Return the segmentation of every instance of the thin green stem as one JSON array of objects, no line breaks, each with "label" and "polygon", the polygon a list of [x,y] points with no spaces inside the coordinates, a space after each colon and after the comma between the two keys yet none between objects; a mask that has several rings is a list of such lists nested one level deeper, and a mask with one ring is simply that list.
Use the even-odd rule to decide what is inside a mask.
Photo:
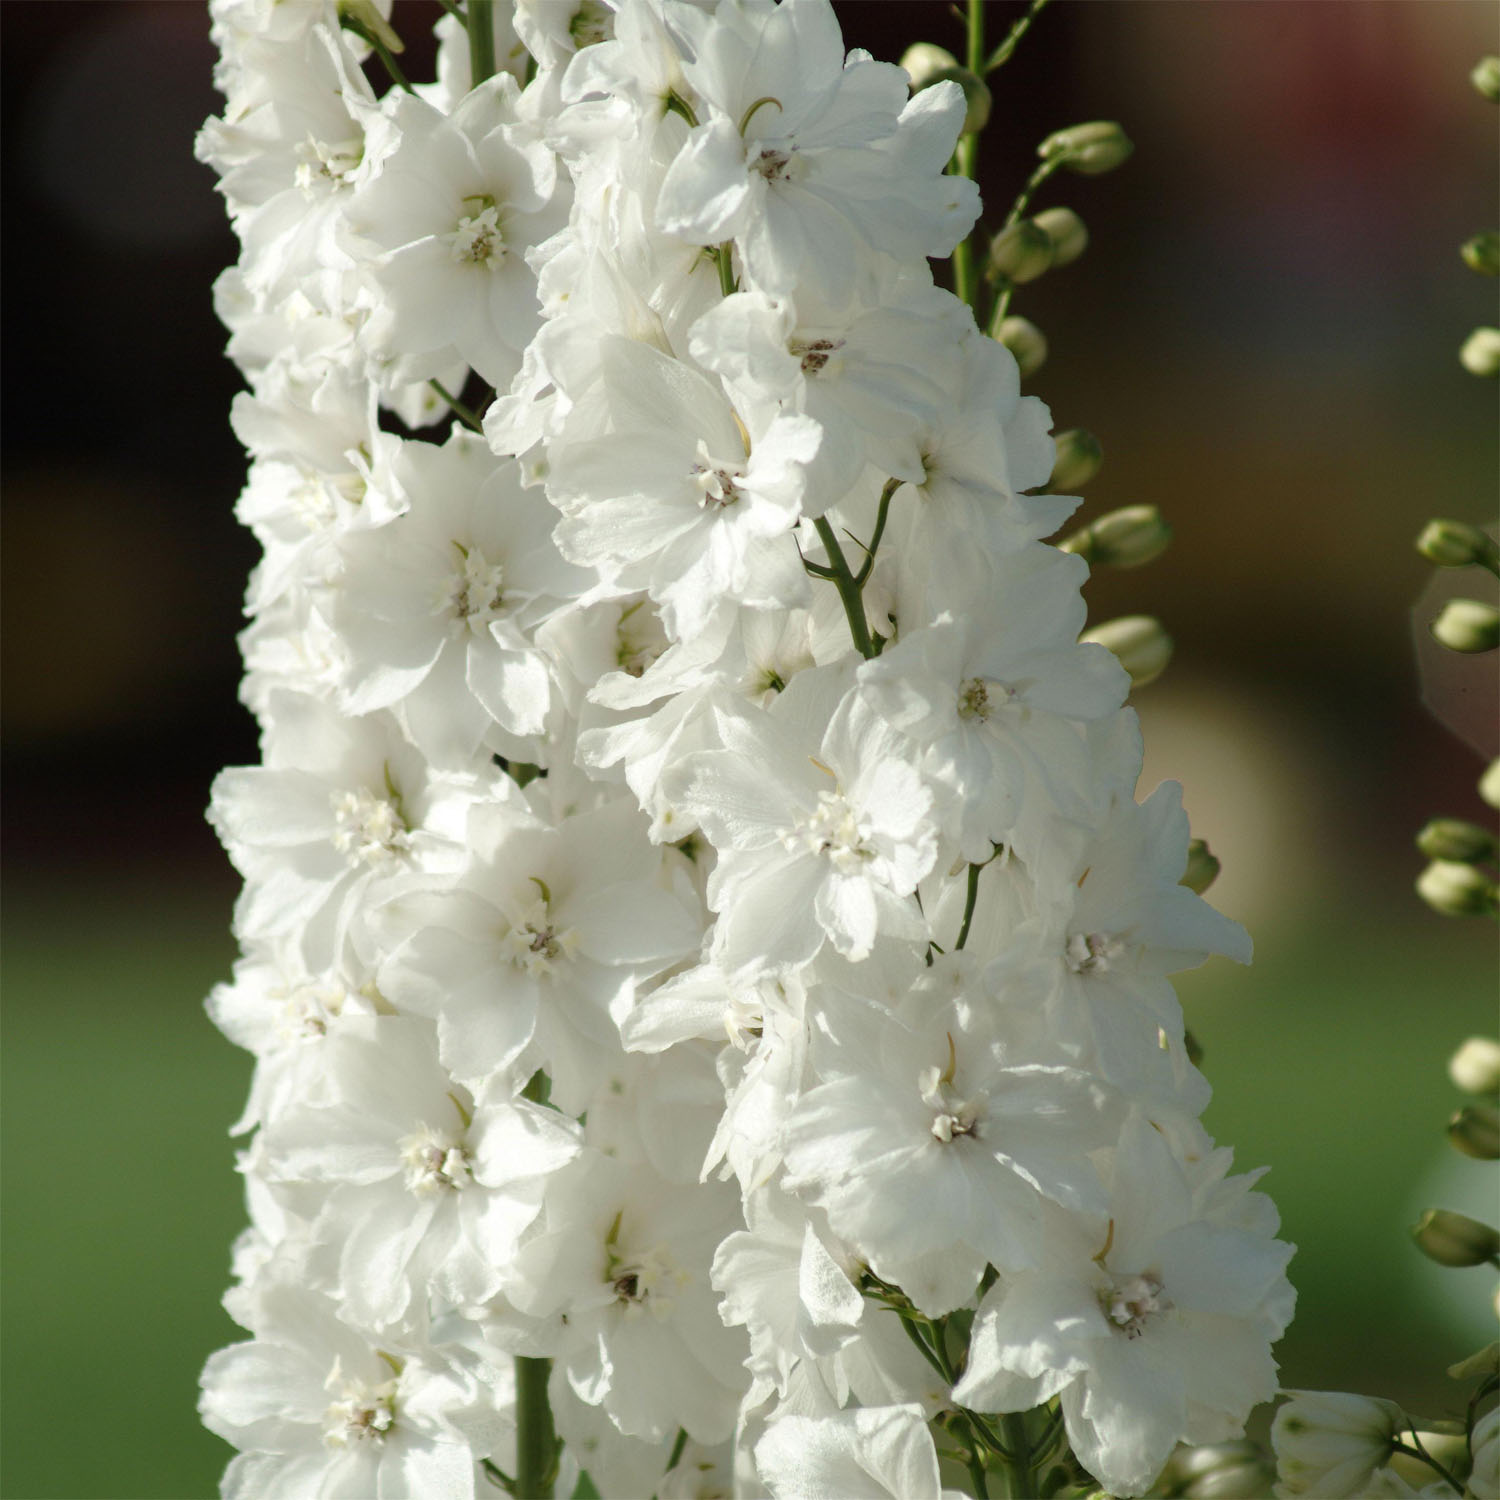
[{"label": "thin green stem", "polygon": [[959,934],[955,946],[955,950],[961,950],[965,947],[969,934],[977,899],[980,873],[983,867],[980,863],[971,863],[968,868],[965,906]]},{"label": "thin green stem", "polygon": [[937,1374],[946,1381],[951,1382],[951,1376],[931,1347],[918,1330],[910,1316],[899,1308],[889,1309],[896,1312],[908,1337],[921,1353]]},{"label": "thin green stem", "polygon": [[439,5],[467,28],[467,19],[464,10],[453,0],[439,0]]},{"label": "thin green stem", "polygon": [[860,589],[849,567],[832,526],[825,517],[817,517],[813,523],[826,549],[835,576],[832,580],[837,588],[844,607],[854,644],[864,658],[873,659],[878,653],[878,648],[873,643],[866,618]]},{"label": "thin green stem", "polygon": [[[1065,158],[1055,157],[1041,162],[1031,175],[1012,205],[1001,229],[1002,234],[1022,218],[1036,193],[1062,164]],[[997,283],[997,296],[987,324],[987,331],[991,337],[997,337],[1000,324],[1007,315],[1015,286],[1007,279]]]},{"label": "thin green stem", "polygon": [[551,1363],[549,1359],[516,1356],[515,1360],[517,1448],[517,1468],[514,1493],[520,1500],[553,1500],[557,1445],[548,1395],[548,1385]]},{"label": "thin green stem", "polygon": [[481,1467],[486,1476],[491,1482],[511,1495],[515,1495],[515,1481],[489,1459],[481,1459]]},{"label": "thin green stem", "polygon": [[1412,1434],[1414,1446],[1395,1439],[1391,1445],[1393,1450],[1404,1454],[1426,1464],[1437,1472],[1461,1496],[1464,1492],[1464,1485],[1441,1463],[1426,1452],[1413,1430]]},{"label": "thin green stem", "polygon": [[727,297],[733,294],[737,288],[732,262],[732,244],[727,242],[716,247],[713,254],[717,266],[722,294]]},{"label": "thin green stem", "polygon": [[[977,76],[982,75],[984,64],[984,0],[968,0],[966,18],[966,43],[965,66]],[[955,294],[968,306],[973,307],[977,286],[974,270],[974,246],[972,234],[956,246],[952,256]],[[958,140],[953,166],[955,174],[976,178],[978,151],[978,131],[967,131]]]},{"label": "thin green stem", "polygon": [[476,432],[482,431],[482,422],[478,414],[451,393],[436,379],[432,377],[428,383],[459,419]]},{"label": "thin green stem", "polygon": [[869,545],[864,547],[867,556],[854,579],[856,585],[862,589],[868,579],[873,568],[876,554],[887,522],[891,497],[904,481],[893,477],[886,482],[881,494],[875,527]]},{"label": "thin green stem", "polygon": [[1011,1413],[1002,1415],[1000,1419],[1008,1455],[1002,1458],[1007,1486],[1007,1494],[1014,1500],[1034,1500],[1036,1489],[1031,1456],[1032,1451],[1024,1414]]},{"label": "thin green stem", "polygon": [[969,1451],[966,1461],[974,1491],[975,1500],[988,1500],[989,1494],[984,1465],[972,1427],[969,1427]]},{"label": "thin green stem", "polygon": [[669,1472],[677,1466],[685,1447],[688,1438],[688,1434],[685,1428],[679,1428],[664,1472]]},{"label": "thin green stem", "polygon": [[414,92],[413,87],[385,43],[361,22],[345,15],[341,20],[342,27],[358,36],[370,45],[380,60],[388,75],[394,83],[406,92]]},{"label": "thin green stem", "polygon": [[987,75],[1005,64],[1013,54],[1029,28],[1049,0],[1031,0],[1028,10],[1012,26],[1004,41],[992,52],[981,70],[974,71]]},{"label": "thin green stem", "polygon": [[466,28],[467,26],[471,72],[471,88],[478,87],[496,72],[494,41],[494,0],[468,0]]}]

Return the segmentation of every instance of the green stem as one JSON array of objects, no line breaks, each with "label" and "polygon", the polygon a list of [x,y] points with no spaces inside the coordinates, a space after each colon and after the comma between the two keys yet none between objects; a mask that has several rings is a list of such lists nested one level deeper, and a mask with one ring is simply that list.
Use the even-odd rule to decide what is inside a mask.
[{"label": "green stem", "polygon": [[[984,68],[984,25],[983,0],[968,0],[966,22],[967,39],[965,65],[975,76],[981,76]],[[953,251],[954,290],[959,299],[972,308],[977,288],[974,272],[973,235],[966,237]],[[956,174],[975,179],[977,169],[978,131],[969,131],[960,136],[955,153],[954,168]]]},{"label": "green stem", "polygon": [[717,266],[722,294],[727,297],[733,294],[737,288],[732,265],[732,244],[727,242],[714,248],[713,255]]},{"label": "green stem", "polygon": [[1391,1445],[1393,1450],[1404,1454],[1426,1464],[1437,1472],[1460,1496],[1464,1494],[1464,1485],[1442,1464],[1431,1456],[1421,1446],[1413,1430],[1413,1439],[1415,1446],[1396,1440]]},{"label": "green stem", "polygon": [[467,20],[465,12],[454,0],[438,0],[443,9],[453,16],[467,29]]},{"label": "green stem", "polygon": [[1034,20],[1049,0],[1033,0],[1025,14],[1013,24],[1006,38],[995,50],[984,64],[982,76],[995,71],[1009,60]]},{"label": "green stem", "polygon": [[1031,1448],[1024,1413],[1002,1414],[1000,1419],[1008,1452],[1002,1459],[1007,1485],[1007,1495],[1013,1500],[1035,1500],[1036,1488],[1031,1459]]},{"label": "green stem", "polygon": [[548,1396],[548,1386],[551,1364],[549,1359],[516,1356],[515,1360],[517,1447],[517,1466],[514,1494],[521,1500],[552,1500],[557,1445]]},{"label": "green stem", "polygon": [[470,407],[454,396],[437,379],[431,378],[428,383],[459,419],[476,432],[482,431],[482,423],[480,417]]},{"label": "green stem", "polygon": [[[1003,233],[1022,218],[1035,194],[1062,164],[1065,158],[1058,157],[1042,161],[1032,174],[1012,205],[1000,232]],[[996,301],[988,322],[987,331],[992,338],[997,337],[1000,324],[1007,315],[1015,286],[1007,280],[998,286]]]},{"label": "green stem", "polygon": [[872,571],[876,554],[886,526],[891,498],[904,481],[893,477],[886,482],[881,494],[875,527],[869,545],[865,547],[866,559],[854,579],[857,586],[862,589]]},{"label": "green stem", "polygon": [[955,946],[955,950],[962,950],[966,945],[976,904],[980,873],[983,866],[977,863],[971,863],[968,869],[965,907],[960,930]]},{"label": "green stem", "polygon": [[358,36],[369,44],[379,58],[387,73],[394,83],[407,92],[414,92],[413,87],[396,61],[392,53],[383,41],[359,21],[347,16],[341,19],[342,27]]},{"label": "green stem", "polygon": [[685,1428],[679,1428],[664,1472],[668,1473],[677,1466],[685,1447],[688,1438],[688,1434]]},{"label": "green stem", "polygon": [[860,589],[849,567],[832,526],[825,517],[817,517],[813,523],[826,549],[834,575],[832,580],[838,590],[845,610],[854,644],[864,658],[873,659],[878,653],[878,649],[873,643],[864,610]]},{"label": "green stem", "polygon": [[969,1454],[966,1462],[969,1470],[974,1491],[975,1500],[988,1500],[989,1495],[984,1466],[979,1449],[979,1444],[975,1439],[972,1427],[969,1427]]},{"label": "green stem", "polygon": [[469,0],[467,11],[467,26],[471,72],[471,88],[478,87],[496,72],[493,14],[494,0]]}]

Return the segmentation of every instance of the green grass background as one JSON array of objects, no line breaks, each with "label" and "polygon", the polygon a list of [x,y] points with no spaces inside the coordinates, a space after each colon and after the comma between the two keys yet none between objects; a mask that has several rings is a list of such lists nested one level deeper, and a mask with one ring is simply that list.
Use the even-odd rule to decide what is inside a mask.
[{"label": "green grass background", "polygon": [[[229,1450],[195,1423],[196,1374],[207,1353],[239,1335],[217,1304],[243,1214],[228,1129],[248,1088],[249,1060],[212,1030],[200,998],[230,967],[226,910],[189,894],[160,906],[15,900],[6,907],[3,1074],[3,1440],[0,1491],[9,1500],[212,1496]],[[1493,933],[1417,912],[1399,926],[1353,911],[1312,932],[1260,933],[1256,965],[1246,972],[1220,962],[1184,978],[1182,993],[1217,1093],[1206,1120],[1218,1139],[1234,1143],[1239,1167],[1272,1166],[1267,1183],[1300,1250],[1291,1270],[1302,1304],[1280,1352],[1286,1384],[1374,1390],[1434,1415],[1448,1397],[1441,1368],[1487,1336],[1482,1284],[1475,1284],[1472,1322],[1442,1304],[1405,1234],[1424,1177],[1443,1159],[1442,1123],[1459,1099],[1445,1077],[1445,1058],[1462,1035],[1493,1026]],[[1482,1193],[1488,1168],[1454,1159]]]}]

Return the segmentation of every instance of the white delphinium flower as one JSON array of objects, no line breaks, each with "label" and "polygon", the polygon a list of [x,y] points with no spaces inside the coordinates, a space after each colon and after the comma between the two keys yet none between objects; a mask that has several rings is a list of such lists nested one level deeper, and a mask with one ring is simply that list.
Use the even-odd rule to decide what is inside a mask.
[{"label": "white delphinium flower", "polygon": [[1278,1497],[1318,1496],[1331,1498],[1366,1495],[1371,1476],[1389,1460],[1394,1439],[1407,1423],[1399,1406],[1387,1400],[1336,1392],[1288,1391],[1291,1400],[1279,1409],[1272,1424],[1271,1439],[1276,1455]]},{"label": "white delphinium flower", "polygon": [[1293,1247],[1274,1239],[1275,1210],[1242,1179],[1226,1179],[1227,1152],[1182,1162],[1150,1122],[1136,1115],[1127,1123],[1112,1157],[1109,1220],[1056,1225],[1045,1265],[1001,1279],[979,1305],[966,1371],[954,1390],[954,1400],[976,1411],[1022,1411],[1060,1394],[1072,1451],[1114,1495],[1139,1495],[1149,1488],[1177,1443],[1215,1442],[1239,1435],[1251,1407],[1275,1394],[1275,1367],[1268,1349],[1290,1318],[1293,1295],[1283,1273]]},{"label": "white delphinium flower", "polygon": [[556,515],[540,494],[520,488],[513,463],[498,463],[477,435],[459,430],[443,445],[405,443],[395,464],[409,508],[387,526],[351,535],[339,546],[339,573],[332,585],[331,617],[347,647],[344,708],[355,714],[386,707],[397,712],[417,748],[435,765],[467,769],[483,746],[517,760],[545,761],[544,733],[553,696],[548,657],[534,639],[537,627],[587,586],[587,575],[563,562],[550,538]]},{"label": "white delphinium flower", "polygon": [[719,914],[713,955],[725,969],[791,969],[811,960],[826,941],[850,959],[867,956],[880,932],[918,942],[927,935],[911,893],[937,857],[930,817],[932,802],[902,740],[868,710],[857,695],[843,693],[844,672],[803,671],[764,715],[718,715],[719,748],[685,756],[667,777],[667,796],[699,824],[719,854],[709,885],[709,903]]},{"label": "white delphinium flower", "polygon": [[703,922],[678,891],[662,880],[662,855],[644,839],[645,820],[628,801],[616,801],[549,826],[533,815],[496,803],[475,806],[465,834],[470,857],[456,882],[438,893],[414,893],[382,915],[381,926],[390,953],[380,968],[380,984],[400,1008],[436,1018],[444,1065],[475,1088],[525,1055],[525,1074],[544,1064],[552,1077],[556,1101],[579,1114],[607,1075],[610,1055],[619,1049],[616,1019],[629,1009],[636,985],[698,950]]},{"label": "white delphinium flower", "polygon": [[816,452],[821,430],[808,418],[778,415],[752,430],[710,381],[647,345],[620,338],[604,339],[599,357],[609,424],[607,434],[558,445],[553,455],[547,491],[566,516],[556,535],[563,554],[575,563],[596,568],[620,591],[644,589],[661,605],[670,632],[678,637],[698,632],[726,598],[760,608],[800,603],[808,587],[791,535],[803,507],[806,467]]},{"label": "white delphinium flower", "polygon": [[435,875],[456,871],[462,860],[463,828],[469,805],[478,797],[504,795],[500,777],[435,774],[387,715],[343,718],[317,700],[273,694],[263,766],[225,769],[214,782],[210,818],[246,883],[236,909],[236,928],[243,941],[296,935],[307,967],[319,971],[336,961],[380,888],[413,872]]},{"label": "white delphinium flower", "polygon": [[539,320],[535,276],[526,262],[526,250],[559,229],[566,218],[565,192],[553,153],[544,145],[535,126],[521,118],[516,80],[503,72],[470,92],[447,117],[415,96],[401,96],[392,107],[391,123],[398,143],[345,211],[350,259],[367,265],[382,294],[381,313],[369,332],[375,352],[401,357],[405,379],[435,374],[455,353],[494,387],[507,385]]},{"label": "white delphinium flower", "polygon": [[432,1029],[419,1018],[378,1016],[345,1023],[323,1051],[329,1078],[327,1098],[289,1107],[263,1127],[252,1152],[251,1166],[287,1204],[311,1221],[309,1269],[322,1285],[337,1292],[346,1315],[367,1327],[386,1327],[424,1317],[429,1295],[463,1307],[482,1303],[499,1291],[519,1236],[540,1210],[544,1178],[576,1155],[581,1145],[576,1125],[555,1111],[502,1095],[475,1098],[440,1066]]},{"label": "white delphinium flower", "polygon": [[477,1464],[501,1444],[507,1422],[487,1384],[420,1344],[369,1338],[340,1318],[333,1301],[285,1279],[272,1279],[255,1291],[256,1339],[215,1352],[204,1370],[200,1411],[206,1426],[241,1450],[228,1467],[221,1490],[228,1500],[320,1500],[334,1496],[402,1495],[412,1500],[472,1500],[486,1489]]},{"label": "white delphinium flower", "polygon": [[836,18],[827,4],[734,0],[707,11],[674,2],[665,8],[669,28],[684,46],[683,72],[699,103],[700,121],[666,177],[657,209],[665,230],[703,246],[735,240],[751,276],[767,292],[786,293],[805,280],[820,283],[836,296],[844,293],[873,250],[907,261],[947,255],[972,226],[979,210],[977,187],[966,177],[942,174],[963,121],[963,97],[956,85],[940,84],[908,99],[908,81],[899,69],[857,53],[846,59]]},{"label": "white delphinium flower", "polygon": [[1097,1080],[1015,1045],[999,1005],[976,984],[972,967],[958,954],[940,958],[911,984],[909,998],[890,1011],[832,984],[808,997],[814,1015],[812,1063],[819,1082],[799,1099],[785,1129],[785,1188],[824,1208],[834,1229],[888,1282],[899,1283],[923,1312],[939,1317],[971,1298],[988,1262],[1008,1271],[1039,1266],[1049,1255],[1052,1225],[1043,1208],[1047,1201],[1084,1213],[1102,1214],[1107,1201],[1087,1153],[1113,1142],[1119,1107]]},{"label": "white delphinium flower", "polygon": [[755,1447],[755,1463],[775,1500],[796,1500],[815,1495],[835,1500],[947,1500],[963,1493],[942,1488],[936,1448],[927,1425],[927,1414],[919,1404],[859,1408],[823,1417],[787,1415],[773,1419]]},{"label": "white delphinium flower", "polygon": [[722,1324],[708,1272],[715,1248],[739,1220],[735,1193],[716,1184],[683,1186],[666,1182],[644,1165],[629,1166],[589,1150],[549,1184],[543,1219],[517,1254],[506,1296],[524,1313],[557,1321],[551,1352],[581,1400],[602,1407],[625,1434],[656,1441],[682,1428],[702,1443],[723,1441],[732,1431],[743,1385],[741,1366],[745,1351],[741,1337]]}]

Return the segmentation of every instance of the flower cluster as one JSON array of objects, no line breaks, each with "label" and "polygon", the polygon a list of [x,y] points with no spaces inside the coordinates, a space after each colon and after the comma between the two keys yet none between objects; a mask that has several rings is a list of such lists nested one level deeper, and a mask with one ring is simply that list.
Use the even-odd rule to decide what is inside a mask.
[{"label": "flower cluster", "polygon": [[1015,1453],[1022,1414],[1048,1403],[1080,1464],[1118,1495],[1148,1489],[1178,1442],[1222,1442],[1276,1386],[1270,1350],[1292,1311],[1274,1210],[1198,1123],[1209,1089],[1189,1058],[1170,974],[1216,953],[1247,961],[1248,939],[1183,882],[1190,839],[1175,784],[1134,799],[1142,749],[1123,668],[1105,647],[1082,643],[1084,559],[1045,544],[1078,502],[1043,492],[1055,463],[1047,408],[1021,392],[1016,360],[930,272],[968,236],[980,208],[974,182],[947,170],[966,110],[953,81],[911,92],[905,72],[845,47],[828,0],[476,0],[438,22],[437,80],[375,94],[361,64],[400,45],[372,0],[212,0],[226,110],[202,132],[244,252],[217,294],[248,389],[233,416],[252,463],[239,514],[265,548],[249,588],[244,697],[262,726],[262,764],[221,774],[211,816],[246,884],[235,917],[244,958],[209,1003],[216,1022],[257,1057],[243,1159],[251,1217],[226,1305],[253,1337],[210,1359],[203,1418],[237,1447],[226,1495],[471,1497],[492,1482],[526,1495],[586,1472],[600,1495],[889,1495],[924,1500]]}]

